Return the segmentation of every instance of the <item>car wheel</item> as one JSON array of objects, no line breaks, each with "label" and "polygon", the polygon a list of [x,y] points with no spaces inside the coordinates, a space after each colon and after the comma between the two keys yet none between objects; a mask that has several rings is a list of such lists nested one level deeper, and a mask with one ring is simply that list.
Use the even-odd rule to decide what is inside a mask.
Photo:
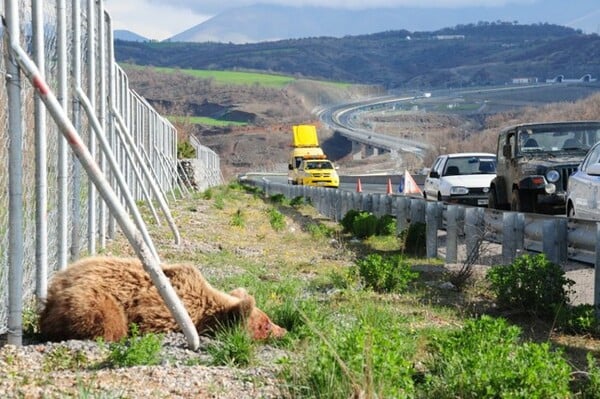
[{"label": "car wheel", "polygon": [[522,192],[517,189],[513,189],[511,199],[511,210],[521,212],[534,212],[534,194],[524,191]]},{"label": "car wheel", "polygon": [[442,201],[442,197],[441,193],[438,192],[437,196],[437,200],[440,202]]},{"label": "car wheel", "polygon": [[576,217],[575,212],[574,206],[570,203],[569,203],[567,207],[567,217],[570,218],[574,218]]}]

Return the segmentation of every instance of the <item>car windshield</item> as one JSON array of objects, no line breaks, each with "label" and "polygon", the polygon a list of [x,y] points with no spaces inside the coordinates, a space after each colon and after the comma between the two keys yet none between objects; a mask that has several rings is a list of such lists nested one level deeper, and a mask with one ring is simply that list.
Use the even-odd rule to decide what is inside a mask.
[{"label": "car windshield", "polygon": [[444,176],[461,175],[486,174],[496,174],[496,159],[493,157],[489,157],[469,156],[467,157],[461,157],[449,158],[444,172]]},{"label": "car windshield", "polygon": [[594,144],[600,140],[600,127],[595,128],[588,126],[567,126],[554,127],[549,126],[538,128],[534,127],[521,129],[518,132],[519,154],[523,155],[534,154],[540,152],[565,152],[584,153]]},{"label": "car windshield", "polygon": [[327,161],[319,161],[315,162],[308,162],[306,165],[305,169],[309,170],[312,169],[333,169],[333,167],[331,163]]}]

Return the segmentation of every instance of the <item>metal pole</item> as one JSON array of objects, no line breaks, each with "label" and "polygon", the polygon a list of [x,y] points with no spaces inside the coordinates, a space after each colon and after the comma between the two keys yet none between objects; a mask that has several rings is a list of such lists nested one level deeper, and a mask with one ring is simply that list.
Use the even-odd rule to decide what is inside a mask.
[{"label": "metal pole", "polygon": [[161,193],[159,188],[155,180],[151,178],[149,171],[136,149],[131,137],[122,119],[116,110],[113,110],[113,114],[122,131],[129,142],[130,148],[134,149],[134,154],[138,160],[139,163],[150,184],[156,199],[158,200],[162,210],[173,233],[175,240],[175,242],[178,246],[180,242],[180,236],[176,225],[172,217],[169,209],[164,197]]},{"label": "metal pole", "polygon": [[[95,0],[88,0],[87,9],[87,34],[88,40],[87,44],[88,64],[88,97],[90,98],[92,107],[95,109],[96,103],[96,58],[95,43],[96,39],[95,30]],[[88,253],[91,255],[96,254],[97,217],[97,211],[96,190],[94,184],[90,181],[88,185]],[[90,125],[89,130],[89,143],[88,145],[91,156],[96,160],[96,139]]]},{"label": "metal pole", "polygon": [[[48,197],[47,152],[46,125],[46,113],[41,98],[36,95],[34,101],[35,126],[36,170],[35,174],[36,184],[36,294],[40,304],[44,302],[47,295],[48,257],[48,225],[47,221],[48,209],[47,201]],[[45,73],[45,66],[43,16],[43,7],[42,0],[32,0],[32,19],[33,55],[43,77]]]},{"label": "metal pole", "polygon": [[[22,156],[23,144],[22,135],[21,90],[20,69],[7,43],[5,51],[6,63],[6,86],[8,101],[8,125],[10,142],[9,161],[9,244],[8,263],[9,267],[8,274],[9,281],[8,300],[9,309],[8,318],[8,329],[7,344],[22,346],[23,272],[24,253],[23,242],[23,186],[22,181],[23,161]],[[16,1],[5,0],[4,6],[5,10],[6,34],[6,40],[19,41],[19,17]]]},{"label": "metal pole", "polygon": [[428,258],[436,258],[438,249],[437,244],[437,232],[438,228],[437,207],[437,202],[428,202],[426,208],[426,253]]},{"label": "metal pole", "polygon": [[[32,85],[41,96],[52,117],[78,157],[86,170],[90,179],[113,212],[123,232],[131,244],[168,308],[182,330],[191,348],[196,350],[199,345],[198,333],[190,317],[169,281],[160,267],[160,261],[156,258],[129,216],[97,164],[71,123],[44,79],[42,79],[35,65],[29,58],[27,54],[18,44],[11,41],[11,49]],[[20,346],[22,332],[20,307],[19,307],[17,332]],[[13,315],[12,307],[9,316]],[[21,281],[22,279],[22,266],[21,268]]]},{"label": "metal pole", "polygon": [[447,212],[447,224],[446,229],[447,233],[446,244],[446,264],[452,264],[457,262],[458,244],[458,205],[448,205]]},{"label": "metal pole", "polygon": [[[73,260],[79,256],[81,245],[81,211],[80,198],[82,174],[81,173],[81,166],[77,157],[73,153],[72,160],[72,195],[71,218],[71,244],[70,255]],[[81,87],[81,61],[81,17],[80,0],[72,0],[72,46],[71,50],[72,54],[72,80],[74,87]],[[72,114],[74,129],[79,132],[81,129],[81,111],[78,97],[73,95],[72,102]],[[59,269],[64,269],[67,263],[59,265]],[[60,139],[65,139],[61,136]]]},{"label": "metal pole", "polygon": [[[68,262],[67,251],[68,253],[68,196],[69,192],[68,183],[68,159],[67,144],[62,136],[57,137],[58,144],[57,173],[57,193],[58,221],[57,232],[58,236],[57,249],[57,260],[59,269],[64,269]],[[68,106],[67,38],[66,27],[66,9],[65,0],[57,0],[57,14],[58,18],[57,41],[58,63],[58,99],[62,107],[66,110]]]},{"label": "metal pole", "polygon": [[88,118],[97,136],[105,156],[108,160],[116,177],[122,192],[125,196],[130,210],[133,214],[135,223],[142,234],[146,243],[158,260],[159,258],[158,253],[155,248],[142,217],[128,188],[115,160],[107,140],[99,122],[93,113],[93,109],[89,99],[85,98],[85,94],[81,88],[77,88],[76,90],[82,104],[88,115]]},{"label": "metal pole", "polygon": [[[98,27],[98,72],[99,88],[98,121],[103,135],[106,131],[106,98],[107,94],[106,85],[106,39],[104,19],[104,0],[97,0],[97,13],[98,19],[97,23]],[[106,216],[107,210],[106,205],[104,201],[100,201],[98,218],[99,224],[99,244],[101,249],[106,248],[107,224]],[[106,162],[103,151],[98,153],[101,170],[106,170]]]},{"label": "metal pole", "polygon": [[[114,41],[112,27],[112,22],[109,14],[105,13],[108,50],[108,79],[109,101],[108,108],[109,110],[116,105],[115,59],[114,52]],[[115,134],[115,124],[112,118],[108,117],[108,137],[118,163],[119,161],[118,156],[119,152]],[[110,238],[115,238],[115,218],[109,213],[108,228],[108,234]],[[112,179],[114,182],[114,174],[112,174]]]},{"label": "metal pole", "polygon": [[600,222],[596,224],[596,234],[595,257],[594,280],[594,306],[596,318],[600,320],[600,273],[597,271],[600,270]]}]

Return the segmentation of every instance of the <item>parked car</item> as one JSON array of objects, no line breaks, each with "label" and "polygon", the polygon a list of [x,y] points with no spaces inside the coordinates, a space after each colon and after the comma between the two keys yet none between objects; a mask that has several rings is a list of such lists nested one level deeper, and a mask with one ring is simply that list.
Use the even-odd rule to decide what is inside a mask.
[{"label": "parked car", "polygon": [[489,153],[456,153],[441,155],[436,159],[425,181],[423,194],[425,198],[447,202],[481,206],[488,206],[488,193],[491,180],[496,176],[496,155]]},{"label": "parked car", "polygon": [[489,196],[489,208],[508,209],[515,211],[557,214],[564,214],[566,207],[566,193],[569,177],[573,174],[591,146],[600,140],[600,121],[565,121],[561,122],[529,123],[507,127],[498,134],[497,153],[498,165],[496,178],[492,181]]},{"label": "parked car", "polygon": [[582,162],[579,166],[574,174],[570,176],[567,188],[567,205],[566,210],[567,216],[581,218],[585,219],[600,220],[600,141],[590,149]]}]

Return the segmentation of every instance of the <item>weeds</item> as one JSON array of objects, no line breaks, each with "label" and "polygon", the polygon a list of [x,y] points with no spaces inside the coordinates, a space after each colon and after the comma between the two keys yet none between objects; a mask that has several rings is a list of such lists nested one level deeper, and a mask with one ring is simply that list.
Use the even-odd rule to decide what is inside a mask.
[{"label": "weeds", "polygon": [[215,335],[215,339],[207,348],[208,353],[212,356],[212,365],[223,366],[240,366],[244,367],[249,365],[253,361],[255,348],[251,338],[243,325],[239,324],[231,328],[221,328],[216,331]]},{"label": "weeds", "polygon": [[74,370],[84,368],[89,366],[89,360],[83,351],[70,349],[69,347],[60,345],[55,347],[43,357],[43,368],[45,372],[65,370]]},{"label": "weeds", "polygon": [[407,261],[402,257],[397,255],[385,257],[379,254],[368,254],[364,259],[359,259],[356,263],[356,268],[352,268],[350,274],[358,274],[366,287],[372,289],[377,292],[400,292],[406,289],[410,283],[420,275],[416,272],[412,271],[411,267]]},{"label": "weeds", "polygon": [[151,333],[141,336],[137,325],[133,324],[130,327],[130,336],[122,339],[118,342],[110,343],[108,347],[110,353],[108,357],[108,363],[115,367],[128,367],[138,365],[155,365],[160,363],[160,352],[162,344],[162,335]]},{"label": "weeds", "polygon": [[246,221],[245,222],[245,217],[242,210],[238,209],[232,216],[230,224],[233,226],[240,227],[245,227]]},{"label": "weeds", "polygon": [[273,208],[269,209],[268,214],[270,224],[275,231],[282,231],[285,227],[286,226],[285,219],[284,215],[278,210],[276,208]]}]

